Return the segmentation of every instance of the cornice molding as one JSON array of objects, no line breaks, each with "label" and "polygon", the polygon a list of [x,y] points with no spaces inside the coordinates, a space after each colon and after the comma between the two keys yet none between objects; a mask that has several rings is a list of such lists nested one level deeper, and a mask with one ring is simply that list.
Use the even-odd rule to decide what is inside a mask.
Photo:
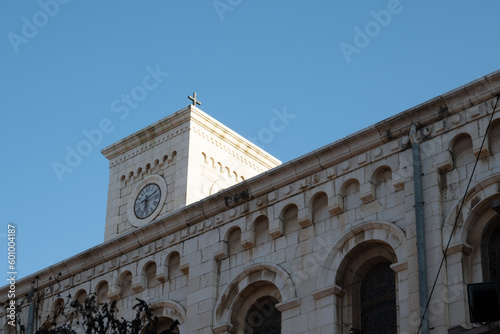
[{"label": "cornice molding", "polygon": [[188,122],[190,118],[190,105],[161,120],[148,126],[101,150],[101,152],[109,161],[117,157],[121,154],[139,146],[184,123]]},{"label": "cornice molding", "polygon": [[[220,143],[219,147],[223,149],[224,144],[231,145],[234,151],[239,152],[242,156],[247,156],[261,163],[265,168],[270,169],[275,167],[281,164],[281,161],[271,155],[237,133],[229,128],[194,106],[191,106],[192,115],[191,118],[193,123],[201,127],[199,128],[206,130],[204,134],[211,137],[214,144]],[[199,131],[198,134],[203,136]]]},{"label": "cornice molding", "polygon": [[[101,152],[110,162],[110,167],[114,166],[142,152],[158,145],[186,131],[193,130],[203,137],[200,131],[203,131],[205,135],[210,136],[211,141],[216,145],[222,148],[227,145],[232,146],[232,152],[239,152],[241,157],[246,156],[257,161],[262,164],[264,168],[269,169],[273,168],[281,164],[279,160],[202,111],[194,106],[190,105],[161,120],[136,132],[117,142],[101,150]],[[171,131],[185,123],[186,125],[178,132]],[[127,156],[119,156],[128,152]],[[154,139],[157,139],[152,143],[150,141]],[[199,125],[199,129],[195,128]]]}]

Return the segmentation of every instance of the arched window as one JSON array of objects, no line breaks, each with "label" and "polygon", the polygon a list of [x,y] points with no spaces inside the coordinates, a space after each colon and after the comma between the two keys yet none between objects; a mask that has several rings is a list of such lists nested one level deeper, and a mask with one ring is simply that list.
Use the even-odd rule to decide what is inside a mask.
[{"label": "arched window", "polygon": [[281,312],[274,306],[279,302],[275,298],[266,296],[259,299],[251,306],[246,316],[246,324],[244,334],[281,334]]},{"label": "arched window", "polygon": [[284,235],[289,234],[296,231],[300,229],[300,227],[297,223],[298,219],[298,209],[297,205],[292,203],[293,204],[288,204],[282,211],[282,213],[279,219],[283,222]]},{"label": "arched window", "polygon": [[103,281],[99,283],[96,288],[97,302],[100,303],[104,303],[108,301],[108,283],[105,281]]},{"label": "arched window", "polygon": [[179,322],[175,321],[168,317],[167,317],[162,316],[157,318],[157,323],[151,323],[141,332],[143,333],[147,333],[154,332],[160,334],[179,334],[179,330],[178,326]]},{"label": "arched window", "polygon": [[173,323],[176,322],[170,318],[164,317],[160,317],[158,320],[158,328],[157,332],[161,334],[165,333],[179,334],[179,330],[177,326]]},{"label": "arched window", "polygon": [[397,333],[397,317],[396,302],[395,273],[390,267],[390,262],[385,262],[376,265],[367,272],[362,281],[360,289],[361,332],[364,334],[388,334]]},{"label": "arched window", "polygon": [[323,192],[320,192],[313,197],[311,206],[312,208],[312,218],[314,223],[317,223],[329,217],[330,217],[330,215],[328,211],[328,199],[327,195]]},{"label": "arched window", "polygon": [[482,251],[483,273],[483,281],[487,282],[490,281],[500,281],[500,217],[496,216],[487,226],[483,233],[482,242]]}]

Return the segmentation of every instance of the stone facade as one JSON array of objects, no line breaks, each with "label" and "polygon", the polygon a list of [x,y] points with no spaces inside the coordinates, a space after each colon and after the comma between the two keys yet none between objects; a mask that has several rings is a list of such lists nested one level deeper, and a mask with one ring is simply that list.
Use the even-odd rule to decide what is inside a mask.
[{"label": "stone facade", "polygon": [[[235,184],[279,165],[281,162],[195,107],[191,105],[106,148],[102,152],[110,162],[110,172],[105,237],[106,241],[152,221],[157,217],[177,210]],[[162,192],[166,197],[161,199],[164,204],[147,219],[138,221],[130,211],[134,206],[128,201],[135,200],[138,190],[156,178],[165,186]]]},{"label": "stone facade", "polygon": [[[393,278],[396,327],[398,333],[416,333],[420,319],[419,279],[424,277],[428,296],[434,287],[427,314],[429,327],[434,334],[471,328],[466,290],[467,284],[489,280],[484,249],[489,233],[500,224],[500,217],[490,206],[490,201],[500,198],[500,107],[497,101],[500,90],[500,75],[498,71],[282,165],[266,153],[253,147],[243,148],[239,137],[219,133],[217,123],[189,124],[191,117],[205,117],[196,107],[189,107],[173,115],[184,117],[183,121],[162,121],[104,150],[111,168],[106,235],[104,243],[17,282],[17,294],[19,302],[27,295],[36,276],[38,294],[43,299],[36,317],[43,319],[69,294],[77,299],[95,293],[102,300],[117,300],[124,318],[131,314],[135,298],[147,300],[161,317],[180,320],[179,333],[243,333],[252,306],[264,299],[272,302],[281,315],[281,332],[286,333],[350,333],[362,328],[367,310],[363,292],[373,268],[390,267]],[[167,195],[158,215],[150,222],[135,226],[127,220],[127,197],[133,193],[134,183],[158,174],[167,182]],[[418,142],[420,150],[426,266],[419,277],[418,237],[416,218],[415,185],[413,151]],[[2,328],[8,330],[6,311],[2,309]],[[233,178],[233,171],[245,176],[245,180]],[[0,294],[6,297],[8,288],[4,286]],[[50,277],[59,277],[55,285]]]}]

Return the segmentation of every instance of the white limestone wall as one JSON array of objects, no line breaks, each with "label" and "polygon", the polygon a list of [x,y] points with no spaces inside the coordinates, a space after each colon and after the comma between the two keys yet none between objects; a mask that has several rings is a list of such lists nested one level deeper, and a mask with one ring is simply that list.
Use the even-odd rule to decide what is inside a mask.
[{"label": "white limestone wall", "polygon": [[136,185],[149,175],[159,175],[164,178],[167,184],[167,198],[159,215],[184,207],[186,203],[187,191],[186,186],[187,178],[189,131],[189,125],[187,122],[159,136],[146,140],[140,138],[141,144],[122,153],[110,160],[110,172],[106,221],[105,242],[134,228],[127,220],[127,204]]},{"label": "white limestone wall", "polygon": [[[279,302],[276,307],[282,312],[282,333],[348,333],[351,327],[359,328],[359,283],[368,267],[381,261],[389,261],[396,276],[398,333],[414,333],[419,324],[418,274],[414,207],[413,164],[408,133],[411,125],[404,118],[394,124],[393,135],[381,135],[373,144],[366,133],[381,132],[388,122],[283,165],[279,168],[231,187],[146,228],[127,233],[117,240],[80,255],[79,266],[72,259],[40,273],[40,285],[43,289],[41,315],[46,316],[62,296],[96,293],[104,299],[117,300],[124,316],[130,316],[135,297],[146,299],[157,309],[156,313],[181,321],[180,333],[241,333],[248,306],[260,296],[274,296]],[[436,333],[444,333],[453,325],[470,326],[464,289],[467,283],[482,281],[480,244],[483,230],[494,214],[488,206],[491,199],[500,197],[500,121],[497,113],[484,150],[478,150],[493,106],[491,98],[472,106],[443,113],[438,119],[419,125],[418,136],[421,145],[427,260],[427,285],[430,292],[443,257],[443,251],[450,237],[452,243],[429,305],[429,324]],[[476,156],[480,157],[462,212],[458,211]],[[50,283],[49,276],[56,276],[59,269],[64,273],[57,284]],[[2,312],[0,325],[5,326],[5,311]],[[240,198],[238,201],[225,201],[226,198]],[[458,214],[458,226],[452,228]]]},{"label": "white limestone wall", "polygon": [[280,164],[278,160],[263,151],[195,107],[190,106],[104,149],[103,152],[110,161],[110,173],[105,235],[105,242],[147,223],[128,221],[129,199],[135,195],[135,190],[144,179],[157,174],[167,182],[167,197],[157,217],[175,211],[246,179],[261,173]]},{"label": "white limestone wall", "polygon": [[224,126],[199,110],[194,110],[193,117],[190,122],[189,153],[188,187],[187,194],[187,204],[193,203],[209,196],[279,165],[280,161],[271,156],[245,139]]},{"label": "white limestone wall", "polygon": [[[108,285],[102,296],[108,300],[118,300],[125,316],[131,316],[135,298],[145,299],[154,305],[158,300],[169,301],[168,314],[182,318],[181,333],[212,333],[213,328],[221,330],[230,318],[218,317],[219,308],[226,312],[239,299],[237,292],[233,300],[225,300],[223,296],[236,286],[242,290],[264,285],[262,294],[272,291],[280,302],[279,308],[283,313],[283,332],[306,333],[330,333],[348,328],[340,325],[350,319],[344,310],[343,319],[333,316],[341,308],[347,308],[351,301],[342,300],[342,291],[337,291],[335,287],[338,282],[337,266],[346,260],[338,254],[357,252],[357,246],[366,243],[375,245],[389,243],[384,255],[404,269],[397,269],[405,275],[406,258],[404,234],[405,222],[405,181],[394,176],[407,152],[391,148],[395,143],[388,143],[375,152],[354,157],[341,164],[289,184],[238,205],[229,205],[226,211],[153,242],[140,247],[67,279],[60,285],[47,289],[43,309],[49,311],[59,296],[76,295],[83,290],[86,294],[99,293],[102,284]],[[408,293],[404,279],[400,279],[399,295],[401,328],[408,328]],[[241,309],[231,316],[241,322],[234,326],[241,326],[246,310]],[[349,184],[361,185],[350,190]],[[372,187],[366,187],[372,180],[376,180]],[[338,195],[346,199],[340,202]]]}]

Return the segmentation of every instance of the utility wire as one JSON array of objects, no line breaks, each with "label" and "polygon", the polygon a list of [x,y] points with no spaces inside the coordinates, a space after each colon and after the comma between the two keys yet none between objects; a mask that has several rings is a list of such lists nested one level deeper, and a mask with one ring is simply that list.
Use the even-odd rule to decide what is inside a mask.
[{"label": "utility wire", "polygon": [[482,141],[480,148],[475,161],[473,169],[466,188],[458,211],[456,217],[450,236],[445,249],[443,253],[443,256],[441,261],[429,296],[426,305],[426,307],[422,316],[417,332],[419,334],[423,322],[429,306],[430,302],[432,296],[437,283],[438,278],[442,268],[444,262],[446,258],[446,254],[449,248],[455,230],[457,226],[460,215],[462,211],[463,206],[465,202],[466,196],[469,190],[475,170],[477,165],[491,124],[493,119],[494,114],[500,98],[500,93],[496,95],[496,101],[492,111],[491,116],[484,135]]}]

